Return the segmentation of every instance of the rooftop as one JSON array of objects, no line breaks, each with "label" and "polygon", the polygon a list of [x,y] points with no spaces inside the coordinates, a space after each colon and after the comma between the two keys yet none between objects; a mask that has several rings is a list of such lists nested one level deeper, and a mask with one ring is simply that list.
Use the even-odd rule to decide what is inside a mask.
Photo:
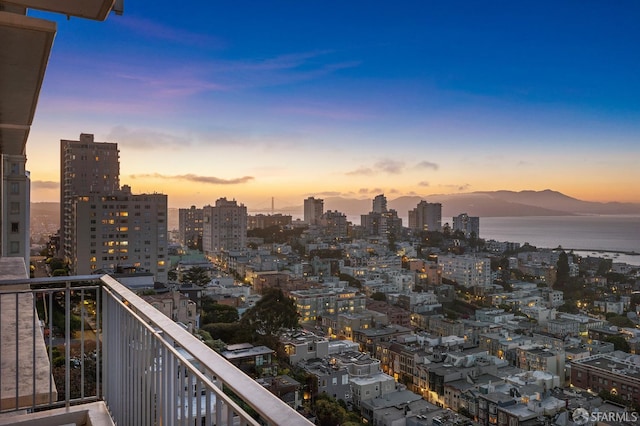
[{"label": "rooftop", "polygon": [[601,354],[574,361],[572,361],[572,364],[585,365],[602,370],[604,370],[616,375],[632,377],[636,379],[640,379],[640,365],[638,365],[623,361],[608,355],[603,355]]}]

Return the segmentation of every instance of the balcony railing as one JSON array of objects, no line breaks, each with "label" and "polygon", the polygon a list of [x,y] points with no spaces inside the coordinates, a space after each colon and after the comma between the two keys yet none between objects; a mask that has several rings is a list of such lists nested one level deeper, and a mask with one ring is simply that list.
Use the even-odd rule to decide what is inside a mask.
[{"label": "balcony railing", "polygon": [[103,401],[114,423],[125,425],[284,425],[308,425],[313,424],[184,329],[110,276],[84,276],[0,281],[0,340],[1,344],[0,365],[1,412],[23,412],[32,413],[57,408],[61,409]]}]

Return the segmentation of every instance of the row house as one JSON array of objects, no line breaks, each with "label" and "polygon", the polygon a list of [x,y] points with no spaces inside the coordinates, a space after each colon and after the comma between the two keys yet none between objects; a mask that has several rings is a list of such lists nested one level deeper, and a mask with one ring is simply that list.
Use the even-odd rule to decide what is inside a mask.
[{"label": "row house", "polygon": [[367,310],[374,311],[385,314],[390,324],[394,324],[406,327],[410,327],[411,324],[410,319],[410,315],[409,311],[402,308],[398,306],[389,304],[389,303],[382,301],[367,300]]},{"label": "row house", "polygon": [[[447,355],[443,360],[424,364],[418,364],[416,367],[416,388],[427,401],[442,407],[448,406],[445,400],[445,386],[449,383],[460,380],[467,380],[472,383],[478,377],[484,374],[496,375],[498,366],[492,358],[487,356],[486,352],[481,351],[474,354],[469,354],[457,359],[451,358]],[[464,362],[459,362],[461,358]]]},{"label": "row house", "polygon": [[481,336],[484,334],[500,333],[503,329],[503,325],[498,323],[493,323],[489,322],[472,320],[466,319],[462,319],[465,329],[463,336],[467,342],[467,346],[479,346],[481,341]]},{"label": "row house", "polygon": [[544,348],[538,345],[532,345],[530,346],[518,347],[516,350],[516,367],[520,368],[527,371],[544,371],[562,377],[565,375],[565,351],[561,350]]},{"label": "row house", "polygon": [[375,357],[381,361],[381,365],[382,371],[394,377],[394,379],[405,385],[411,390],[415,392],[417,387],[413,385],[416,374],[416,366],[421,363],[429,362],[428,358],[429,354],[425,349],[419,345],[410,345],[393,342],[383,342],[376,346]]},{"label": "row house", "polygon": [[546,420],[550,420],[556,414],[564,409],[565,405],[564,401],[551,397],[543,398],[537,395],[532,398],[528,396],[518,396],[516,390],[511,393],[502,393],[496,392],[478,395],[478,411],[477,420],[481,425],[514,426],[537,424],[546,424]]},{"label": "row house", "polygon": [[516,360],[517,356],[516,349],[520,346],[531,344],[531,339],[518,334],[512,335],[506,332],[499,333],[491,333],[481,334],[479,342],[479,348],[486,350],[489,354],[502,360],[506,360],[511,365],[516,365]]},{"label": "row house", "polygon": [[172,320],[186,325],[190,327],[192,331],[195,326],[196,330],[199,326],[199,316],[196,303],[187,296],[177,291],[172,291],[164,294],[145,295],[141,296],[146,301]]},{"label": "row house", "polygon": [[324,393],[337,399],[342,400],[349,404],[352,400],[352,394],[348,370],[345,366],[341,366],[336,364],[331,364],[327,358],[322,359],[318,358],[299,361],[298,366],[314,378],[308,382],[308,394],[304,396],[305,400],[312,399]]},{"label": "row house", "polygon": [[325,315],[329,315],[343,313],[356,313],[364,311],[366,306],[366,296],[360,293],[356,290],[346,289],[323,289],[296,290],[289,292],[289,296],[294,299],[301,322],[313,321]]},{"label": "row house", "polygon": [[277,364],[273,357],[275,351],[265,346],[254,346],[248,343],[227,346],[220,354],[234,365],[247,374],[254,377],[274,376],[277,375],[278,369]]},{"label": "row house", "polygon": [[547,322],[547,332],[557,337],[576,336],[579,334],[580,327],[580,323],[574,320],[563,318],[558,318],[556,319],[552,319]]},{"label": "row house", "polygon": [[280,341],[283,346],[285,354],[288,356],[288,360],[291,365],[295,365],[302,361],[317,358],[322,358],[329,355],[329,340],[325,337],[314,335],[316,334],[304,331],[297,331],[292,333],[287,333],[280,337]]},{"label": "row house", "polygon": [[411,329],[396,325],[390,325],[382,328],[364,329],[354,330],[354,342],[359,343],[361,351],[369,353],[376,353],[376,347],[379,343],[395,341],[401,336],[411,334]]},{"label": "row house", "polygon": [[465,326],[461,321],[448,319],[441,315],[436,315],[429,318],[428,328],[429,332],[434,334],[438,336],[449,336],[453,335],[458,336],[464,336],[465,332]]},{"label": "row house", "polygon": [[364,311],[355,313],[344,313],[336,315],[326,315],[322,317],[322,325],[327,331],[330,336],[352,340],[354,340],[354,330],[369,329],[388,326],[389,322],[387,317],[384,313],[368,310]]},{"label": "row house", "polygon": [[577,321],[580,325],[579,326],[580,333],[587,333],[591,329],[599,328],[603,328],[609,323],[604,319],[596,318],[581,314],[573,314],[562,312],[558,312],[557,317],[569,319]]}]

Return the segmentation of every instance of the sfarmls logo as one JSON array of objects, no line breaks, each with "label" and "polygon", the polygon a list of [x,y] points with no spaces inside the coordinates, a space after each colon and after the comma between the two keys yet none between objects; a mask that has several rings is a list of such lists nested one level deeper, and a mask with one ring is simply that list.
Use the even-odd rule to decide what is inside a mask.
[{"label": "sfarmls logo", "polygon": [[572,418],[576,425],[585,425],[588,423],[606,422],[611,423],[615,422],[618,423],[628,422],[637,424],[640,419],[640,415],[636,412],[604,412],[598,411],[590,412],[583,408],[578,408],[573,411]]}]

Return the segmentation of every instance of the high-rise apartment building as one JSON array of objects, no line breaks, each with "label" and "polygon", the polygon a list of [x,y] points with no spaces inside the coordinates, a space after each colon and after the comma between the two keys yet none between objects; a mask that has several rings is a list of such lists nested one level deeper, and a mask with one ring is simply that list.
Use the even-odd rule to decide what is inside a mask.
[{"label": "high-rise apartment building", "polygon": [[153,273],[156,281],[167,282],[167,196],[163,194],[147,194],[133,195],[129,186],[120,187],[119,172],[119,152],[117,143],[95,142],[93,134],[81,134],[78,141],[61,140],[60,242],[62,258],[68,263],[71,273],[77,275],[90,274],[97,270],[113,271],[122,270]]},{"label": "high-rise apartment building", "polygon": [[183,208],[179,208],[179,237],[180,243],[190,248],[202,249],[203,223],[203,209],[199,209],[192,205],[189,209]]},{"label": "high-rise apartment building", "polygon": [[11,257],[22,257],[25,261],[25,265],[29,265],[29,238],[30,186],[29,172],[25,170],[26,158],[24,154],[11,154],[11,147],[2,146],[2,140],[0,139],[0,166],[1,174],[0,197],[2,201],[0,211],[0,256]]},{"label": "high-rise apartment building", "polygon": [[124,185],[120,191],[115,191],[109,194],[93,194],[78,196],[72,206],[74,213],[74,225],[72,229],[71,259],[70,266],[74,275],[90,274],[100,269],[109,272],[121,270],[153,273],[156,281],[167,282],[169,266],[167,248],[167,194],[132,194],[130,186]]},{"label": "high-rise apartment building", "polygon": [[225,198],[221,198],[216,201],[215,206],[208,205],[203,208],[203,250],[206,255],[211,256],[216,256],[222,252],[233,250],[241,250],[246,247],[247,235],[247,208],[242,204],[239,205],[235,200],[230,201]]},{"label": "high-rise apartment building", "polygon": [[75,239],[74,230],[75,222],[74,203],[78,196],[88,196],[92,194],[109,194],[114,193],[120,189],[119,174],[119,153],[117,143],[101,142],[94,142],[94,134],[81,134],[78,141],[66,140],[61,140],[60,147],[60,241],[61,257],[69,263],[72,259],[73,249],[72,245]]},{"label": "high-rise apartment building", "polygon": [[337,211],[333,211],[329,210],[322,215],[320,222],[324,235],[331,238],[342,238],[348,236],[349,227],[349,223],[345,214]]},{"label": "high-rise apartment building", "polygon": [[453,231],[459,231],[463,232],[466,238],[470,238],[472,235],[479,239],[479,217],[474,217],[470,216],[466,213],[463,213],[453,218]]},{"label": "high-rise apartment building", "polygon": [[441,203],[429,203],[423,200],[418,203],[417,207],[408,212],[409,228],[411,229],[423,231],[442,231],[442,207]]},{"label": "high-rise apartment building", "polygon": [[310,225],[315,225],[319,224],[319,222],[324,212],[324,199],[317,199],[313,197],[310,197],[304,200],[304,222]]},{"label": "high-rise apartment building", "polygon": [[387,200],[384,194],[379,194],[373,199],[373,203],[372,212],[377,213],[383,213],[387,212]]},{"label": "high-rise apartment building", "polygon": [[397,212],[392,209],[387,209],[387,200],[383,193],[374,197],[372,211],[365,215],[361,215],[361,225],[368,236],[379,236],[388,239],[397,236],[402,227],[402,219],[398,217]]},{"label": "high-rise apartment building", "polygon": [[251,215],[248,216],[247,225],[248,230],[259,229],[263,229],[268,228],[273,226],[284,227],[292,225],[292,215],[285,215],[278,213],[267,215],[263,214]]}]

